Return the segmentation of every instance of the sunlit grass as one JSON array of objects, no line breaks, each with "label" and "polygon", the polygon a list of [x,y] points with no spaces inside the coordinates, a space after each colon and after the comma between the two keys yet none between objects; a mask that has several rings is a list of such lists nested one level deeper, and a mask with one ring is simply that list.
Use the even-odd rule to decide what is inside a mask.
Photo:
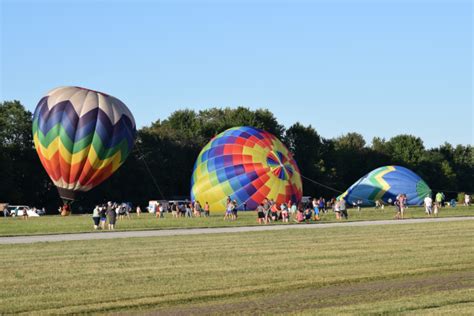
[{"label": "sunlit grass", "polygon": [[0,313],[56,314],[61,313],[94,313],[147,311],[169,313],[231,314],[324,313],[387,314],[403,312],[423,313],[459,313],[472,312],[474,281],[474,222],[468,221],[384,226],[328,228],[324,230],[292,230],[223,234],[44,243],[0,246],[3,271],[0,277]]}]

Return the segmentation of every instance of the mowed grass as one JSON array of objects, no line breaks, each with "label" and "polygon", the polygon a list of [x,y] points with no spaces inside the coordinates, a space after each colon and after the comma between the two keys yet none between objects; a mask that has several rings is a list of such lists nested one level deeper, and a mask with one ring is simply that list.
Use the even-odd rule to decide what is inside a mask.
[{"label": "mowed grass", "polygon": [[[246,212],[239,212],[239,217],[237,221],[223,221],[223,214],[211,214],[212,216],[208,218],[172,218],[172,214],[166,214],[164,219],[155,218],[153,214],[145,213],[138,217],[132,213],[132,219],[117,220],[116,230],[122,231],[135,230],[167,229],[182,228],[224,227],[231,226],[244,226],[257,225],[256,218],[256,213],[252,211]],[[20,218],[0,218],[0,236],[47,234],[90,232],[93,231],[93,223],[91,215],[75,215],[66,217],[62,217],[58,215],[53,216],[31,217],[27,220]],[[372,208],[364,208],[359,212],[354,209],[349,209],[349,221],[374,220],[393,219],[396,212],[394,207],[388,207],[383,210],[376,210]],[[474,216],[474,206],[468,207],[461,206],[454,208],[447,207],[440,210],[439,217],[467,216]],[[423,207],[410,207],[406,213],[406,218],[427,218]],[[335,215],[331,210],[326,214],[321,214],[321,222],[336,222]],[[272,224],[282,224],[280,221]]]},{"label": "mowed grass", "polygon": [[16,313],[39,314],[88,313],[117,313],[202,314],[328,314],[393,314],[403,312],[409,314],[474,314],[474,221],[453,222],[330,228],[323,230],[311,229],[223,234],[44,243],[0,246],[3,271],[0,277],[0,314]]}]

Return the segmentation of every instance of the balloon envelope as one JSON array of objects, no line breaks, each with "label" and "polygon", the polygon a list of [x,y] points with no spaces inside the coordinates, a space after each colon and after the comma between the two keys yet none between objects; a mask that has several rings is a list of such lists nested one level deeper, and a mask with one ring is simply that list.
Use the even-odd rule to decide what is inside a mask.
[{"label": "balloon envelope", "polygon": [[374,205],[376,200],[381,200],[387,203],[390,198],[393,202],[399,194],[407,194],[407,204],[412,205],[421,205],[424,199],[427,195],[431,195],[431,190],[425,182],[419,176],[409,169],[399,166],[385,166],[376,169],[361,178],[338,198],[344,198],[348,203],[352,204],[362,200],[362,205]]},{"label": "balloon envelope", "polygon": [[203,205],[208,202],[212,211],[220,211],[225,210],[227,197],[237,201],[239,209],[243,209],[245,202],[247,209],[255,209],[266,198],[273,199],[278,203],[288,202],[289,199],[295,202],[300,201],[302,194],[302,183],[300,173],[297,165],[291,154],[281,141],[268,132],[258,129],[244,126],[229,129],[214,137],[201,151],[196,161],[191,182],[191,199],[198,201]]},{"label": "balloon envelope", "polygon": [[76,191],[88,191],[109,177],[122,165],[132,149],[136,133],[136,128],[134,118],[126,105],[116,98],[103,93],[78,87],[59,87],[51,91],[39,101],[34,114],[33,123],[33,135],[35,147],[42,164],[59,191],[62,198],[68,200],[73,200]]}]

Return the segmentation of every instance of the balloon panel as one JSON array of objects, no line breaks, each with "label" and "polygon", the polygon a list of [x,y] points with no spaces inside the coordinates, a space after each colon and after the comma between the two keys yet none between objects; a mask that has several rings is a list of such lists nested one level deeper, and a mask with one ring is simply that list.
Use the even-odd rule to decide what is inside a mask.
[{"label": "balloon panel", "polygon": [[299,201],[302,195],[302,186],[300,173],[296,163],[288,149],[274,135],[262,130],[245,126],[228,129],[214,138],[203,148],[196,161],[191,182],[191,198],[202,203],[209,202],[211,209],[218,211],[225,210],[225,203],[228,196],[237,201],[239,208],[242,209],[245,202],[248,209],[254,209],[266,198],[273,199],[279,203],[288,202],[288,200]]},{"label": "balloon panel", "polygon": [[344,197],[346,201],[352,204],[360,200],[365,205],[373,205],[376,200],[381,200],[387,203],[390,198],[394,202],[398,194],[407,194],[407,203],[410,205],[421,205],[424,199],[427,195],[431,195],[431,190],[428,186],[417,174],[406,168],[399,166],[385,166],[376,169],[364,176],[351,186],[347,191],[342,194],[339,198]]},{"label": "balloon panel", "polygon": [[33,137],[36,150],[43,165],[51,179],[57,187],[74,191],[88,191],[109,177],[122,165],[132,149],[136,133],[136,128],[133,116],[127,107],[118,99],[103,93],[78,87],[61,87],[51,91],[40,100],[35,111],[33,121]]}]

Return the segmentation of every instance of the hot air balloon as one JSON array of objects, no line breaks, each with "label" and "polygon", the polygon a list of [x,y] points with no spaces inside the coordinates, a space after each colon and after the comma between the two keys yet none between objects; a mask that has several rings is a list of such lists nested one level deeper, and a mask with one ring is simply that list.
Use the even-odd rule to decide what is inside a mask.
[{"label": "hot air balloon", "polygon": [[77,192],[89,191],[112,175],[124,162],[132,149],[136,133],[136,126],[133,116],[125,104],[118,99],[104,93],[79,87],[60,87],[52,90],[40,100],[34,113],[33,124],[33,137],[36,150],[43,166],[53,182],[57,186],[60,196],[66,204],[75,199]]},{"label": "hot air balloon", "polygon": [[394,202],[398,194],[407,194],[407,205],[421,205],[424,199],[427,195],[431,195],[431,190],[425,182],[425,181],[412,171],[406,168],[399,166],[385,166],[376,169],[365,175],[352,185],[347,191],[342,194],[339,198],[344,198],[349,204],[357,203],[361,201],[363,205],[374,205],[376,200],[381,200],[387,204],[390,200]]},{"label": "hot air balloon", "polygon": [[279,203],[291,201],[295,202],[300,201],[302,194],[302,183],[300,173],[297,165],[291,154],[282,142],[273,135],[263,130],[251,127],[242,126],[231,128],[214,137],[201,151],[195,163],[191,184],[191,198],[203,204],[208,201],[211,210],[222,211],[226,209],[226,201],[228,197],[236,201],[239,208],[255,209],[265,198],[272,199]]}]

